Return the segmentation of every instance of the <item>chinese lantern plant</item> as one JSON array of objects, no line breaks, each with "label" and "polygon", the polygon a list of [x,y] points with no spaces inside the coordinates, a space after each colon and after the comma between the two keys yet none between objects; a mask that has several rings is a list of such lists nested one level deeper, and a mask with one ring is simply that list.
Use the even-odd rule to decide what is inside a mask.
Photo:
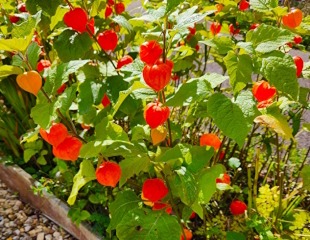
[{"label": "chinese lantern plant", "polygon": [[[1,62],[0,77],[13,82],[15,95],[27,94],[36,101],[27,114],[35,126],[27,126],[27,133],[22,138],[27,160],[42,165],[53,183],[45,184],[58,193],[64,188],[61,198],[71,206],[70,216],[75,222],[90,221],[105,238],[140,239],[211,239],[255,239],[265,235],[284,238],[287,233],[297,234],[292,227],[293,204],[288,204],[285,195],[301,206],[309,206],[299,180],[310,174],[305,162],[310,152],[301,152],[296,146],[297,137],[308,125],[300,126],[302,114],[308,107],[308,89],[300,84],[298,77],[308,78],[308,61],[302,62],[290,48],[302,48],[307,36],[308,23],[300,18],[300,12],[289,10],[270,1],[263,4],[258,1],[239,1],[215,3],[208,1],[165,1],[159,4],[154,1],[145,1],[144,10],[133,15],[129,1],[104,0],[95,5],[91,2],[51,1],[48,5],[35,0],[26,2],[25,8],[20,2],[15,9],[7,10],[6,16],[19,16],[18,22],[10,23],[8,17],[0,23],[3,34],[0,38]],[[268,195],[261,190],[265,182],[275,187],[272,195],[279,210],[274,218],[263,214],[256,207],[268,209]]]}]

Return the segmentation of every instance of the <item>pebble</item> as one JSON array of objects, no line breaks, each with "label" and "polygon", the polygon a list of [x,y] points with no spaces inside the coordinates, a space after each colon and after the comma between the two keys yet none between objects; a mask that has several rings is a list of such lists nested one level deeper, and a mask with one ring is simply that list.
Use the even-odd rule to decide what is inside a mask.
[{"label": "pebble", "polygon": [[60,227],[42,215],[37,216],[37,211],[28,204],[22,202],[18,197],[18,195],[6,187],[6,185],[0,181],[0,240],[68,240],[77,240],[66,232]]}]

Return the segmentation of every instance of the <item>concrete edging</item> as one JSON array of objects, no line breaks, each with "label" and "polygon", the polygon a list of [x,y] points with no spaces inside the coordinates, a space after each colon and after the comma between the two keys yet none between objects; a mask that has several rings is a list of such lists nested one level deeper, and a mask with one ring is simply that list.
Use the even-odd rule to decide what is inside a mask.
[{"label": "concrete edging", "polygon": [[35,186],[36,181],[27,173],[22,169],[16,165],[12,166],[6,166],[2,163],[0,163],[0,179],[11,189],[19,193],[20,199],[25,202],[28,203],[35,208],[39,210],[48,218],[63,228],[69,233],[73,236],[80,240],[98,240],[103,239],[98,236],[90,231],[85,225],[81,224],[78,226],[72,222],[68,216],[69,207],[63,202],[57,198],[53,195],[43,192],[42,196],[35,195],[30,187]]}]

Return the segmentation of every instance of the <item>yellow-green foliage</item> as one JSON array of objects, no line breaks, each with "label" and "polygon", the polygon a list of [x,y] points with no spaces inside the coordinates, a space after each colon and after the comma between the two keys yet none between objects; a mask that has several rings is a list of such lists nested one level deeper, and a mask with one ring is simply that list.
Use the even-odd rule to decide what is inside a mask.
[{"label": "yellow-green foliage", "polygon": [[265,185],[259,188],[259,192],[258,196],[256,200],[256,204],[258,213],[265,218],[266,218],[270,217],[273,212],[279,205],[279,193],[278,186],[275,186],[271,188],[270,187],[268,184]]}]

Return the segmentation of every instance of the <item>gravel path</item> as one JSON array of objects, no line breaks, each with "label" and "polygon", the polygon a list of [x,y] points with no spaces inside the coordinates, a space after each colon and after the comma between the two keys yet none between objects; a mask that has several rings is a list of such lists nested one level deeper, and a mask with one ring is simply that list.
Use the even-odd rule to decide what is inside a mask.
[{"label": "gravel path", "polygon": [[4,183],[0,181],[0,240],[30,240],[34,239],[39,240],[74,240],[76,239],[62,229],[44,216],[40,214],[28,204],[26,204],[19,200],[19,198],[17,194],[8,189]]}]

